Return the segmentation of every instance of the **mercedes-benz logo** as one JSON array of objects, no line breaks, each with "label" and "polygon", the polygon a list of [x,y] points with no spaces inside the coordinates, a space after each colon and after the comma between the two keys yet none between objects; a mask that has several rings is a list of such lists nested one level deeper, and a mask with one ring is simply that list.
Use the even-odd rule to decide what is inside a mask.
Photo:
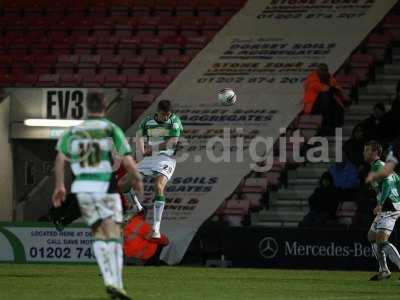
[{"label": "mercedes-benz logo", "polygon": [[279,250],[279,247],[277,242],[274,238],[270,237],[266,237],[259,241],[258,247],[260,255],[266,259],[271,259],[275,257]]}]

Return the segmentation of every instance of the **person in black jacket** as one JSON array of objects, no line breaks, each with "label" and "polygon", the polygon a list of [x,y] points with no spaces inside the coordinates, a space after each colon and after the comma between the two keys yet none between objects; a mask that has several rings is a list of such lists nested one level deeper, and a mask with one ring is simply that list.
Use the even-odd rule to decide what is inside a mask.
[{"label": "person in black jacket", "polygon": [[337,209],[339,201],[338,202],[337,191],[333,184],[333,180],[331,176],[328,172],[322,173],[319,183],[319,185],[308,199],[310,210],[308,214],[304,218],[300,225],[303,226],[311,226],[324,224],[335,219]]}]

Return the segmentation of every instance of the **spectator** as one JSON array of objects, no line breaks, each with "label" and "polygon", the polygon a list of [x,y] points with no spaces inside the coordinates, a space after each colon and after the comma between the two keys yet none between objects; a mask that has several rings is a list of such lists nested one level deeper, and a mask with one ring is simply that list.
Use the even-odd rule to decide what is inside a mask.
[{"label": "spectator", "polygon": [[309,213],[305,216],[303,220],[300,224],[300,226],[312,226],[325,224],[327,222],[335,219],[335,216],[338,205],[338,200],[336,190],[333,185],[333,180],[331,175],[327,172],[322,174],[319,183],[319,185],[308,199],[310,209]]},{"label": "spectator", "polygon": [[341,199],[341,201],[356,201],[358,196],[358,190],[360,183],[358,172],[356,168],[349,160],[345,152],[343,154],[343,162],[338,162],[330,166],[328,170],[333,179],[334,187],[337,188],[338,195],[338,199]]},{"label": "spectator", "polygon": [[335,127],[343,126],[344,113],[342,101],[343,97],[341,91],[337,86],[336,80],[334,78],[329,72],[328,66],[325,64],[319,64],[316,70],[311,73],[307,78],[305,82],[304,105],[304,113],[309,114],[321,114],[323,118],[320,135],[330,135],[334,134]]},{"label": "spectator", "polygon": [[396,89],[396,94],[394,99],[391,104],[391,108],[387,115],[389,126],[388,126],[391,130],[392,139],[396,138],[396,137],[400,136],[400,126],[398,126],[398,120],[400,116],[400,80],[397,84]]},{"label": "spectator", "polygon": [[355,126],[352,132],[352,136],[344,143],[343,148],[343,149],[347,156],[350,162],[354,164],[359,170],[360,166],[364,166],[364,161],[363,154],[364,144],[366,143],[367,139],[365,139],[365,135],[363,127],[360,125],[356,125],[358,126]]},{"label": "spectator", "polygon": [[375,140],[382,144],[386,144],[390,142],[394,138],[391,126],[390,118],[389,114],[386,114],[386,109],[384,104],[380,102],[374,105],[373,110],[371,116],[366,119],[359,124],[363,127],[366,137],[365,135],[366,140]]}]

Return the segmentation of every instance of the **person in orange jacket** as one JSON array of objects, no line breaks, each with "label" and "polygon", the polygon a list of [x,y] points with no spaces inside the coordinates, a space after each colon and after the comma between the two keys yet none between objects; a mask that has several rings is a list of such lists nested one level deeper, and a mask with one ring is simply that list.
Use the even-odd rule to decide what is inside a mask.
[{"label": "person in orange jacket", "polygon": [[152,226],[147,222],[145,217],[146,213],[145,207],[141,204],[135,191],[136,185],[138,184],[134,179],[130,180],[126,175],[126,171],[121,167],[116,173],[119,189],[123,200],[124,214],[124,219],[125,223],[123,231],[124,239],[124,254],[128,257],[137,258],[145,262],[152,258],[162,246],[166,246],[169,242],[167,237],[162,233],[160,239],[152,239]]},{"label": "person in orange jacket", "polygon": [[331,133],[334,127],[340,126],[343,122],[343,95],[341,89],[339,88],[335,79],[329,72],[329,68],[326,64],[322,63],[317,66],[316,71],[312,71],[306,79],[304,85],[304,101],[303,112],[306,114],[321,114],[323,118],[323,122],[322,126],[325,133],[327,132]]}]

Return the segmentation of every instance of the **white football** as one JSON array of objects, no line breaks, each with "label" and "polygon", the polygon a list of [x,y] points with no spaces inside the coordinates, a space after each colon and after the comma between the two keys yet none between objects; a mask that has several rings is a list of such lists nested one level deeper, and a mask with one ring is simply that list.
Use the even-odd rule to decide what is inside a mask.
[{"label": "white football", "polygon": [[228,88],[226,88],[219,91],[218,96],[218,102],[223,105],[225,106],[229,106],[233,105],[237,101],[237,97],[235,93],[232,89]]}]

